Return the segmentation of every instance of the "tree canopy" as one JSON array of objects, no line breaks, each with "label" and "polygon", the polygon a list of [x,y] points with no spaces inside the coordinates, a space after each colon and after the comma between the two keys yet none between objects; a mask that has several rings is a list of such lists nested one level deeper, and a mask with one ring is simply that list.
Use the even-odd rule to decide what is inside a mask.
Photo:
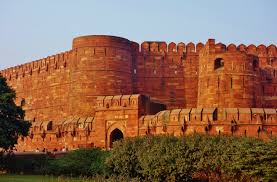
[{"label": "tree canopy", "polygon": [[24,111],[21,106],[17,106],[15,103],[16,94],[14,90],[10,87],[8,85],[5,78],[4,77],[0,75],[0,148],[7,150],[13,148],[14,146],[17,142],[19,136],[27,136],[30,128],[31,124],[30,122],[24,120],[24,115],[25,115]]}]

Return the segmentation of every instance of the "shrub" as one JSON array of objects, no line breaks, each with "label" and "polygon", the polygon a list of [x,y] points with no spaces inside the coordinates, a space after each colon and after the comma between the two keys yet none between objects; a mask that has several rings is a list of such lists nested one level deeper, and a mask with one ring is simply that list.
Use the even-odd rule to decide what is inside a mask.
[{"label": "shrub", "polygon": [[268,181],[272,181],[277,178],[277,159],[276,138],[269,142],[265,142],[257,139],[241,137],[241,138],[229,136],[211,136],[196,135],[179,138],[171,136],[150,136],[133,138],[120,141],[116,143],[110,157],[106,161],[107,166],[109,167],[113,174],[128,177],[137,177],[142,180],[151,181],[187,181],[191,179],[221,181],[255,181],[259,180]]},{"label": "shrub", "polygon": [[110,181],[189,181],[193,180],[206,181],[274,181],[277,177],[277,142],[276,138],[266,142],[257,139],[242,137],[222,136],[195,135],[186,137],[162,136],[150,136],[130,138],[116,142],[112,151],[103,151],[100,149],[82,149],[70,152],[64,156],[57,158],[50,157],[45,154],[27,155],[8,155],[1,159],[2,165],[11,172],[38,173],[45,173],[54,175],[77,176],[93,176],[96,181],[102,179]]},{"label": "shrub", "polygon": [[115,142],[114,147],[111,153],[110,157],[107,158],[106,163],[106,164],[108,168],[113,174],[117,175],[121,175],[127,177],[139,177],[140,175],[139,171],[142,169],[138,162],[137,153],[136,153],[139,148],[143,146],[146,138],[142,138],[138,137],[134,139],[130,138],[129,138]]},{"label": "shrub", "polygon": [[175,137],[166,136],[158,136],[156,137],[148,136],[143,138],[139,137],[117,142],[111,154],[106,163],[111,169],[113,173],[124,176],[129,177],[138,177],[143,180],[152,181],[185,181],[191,179],[190,175],[188,175],[192,173],[192,164],[188,157],[181,157],[190,155],[190,150],[187,146],[183,145],[183,141]]},{"label": "shrub", "polygon": [[48,165],[46,172],[50,174],[56,175],[85,176],[93,176],[101,174],[104,175],[107,173],[104,162],[109,153],[108,151],[102,151],[101,149],[93,148],[91,149],[81,149],[74,151],[69,152],[67,155],[57,158],[49,160]]},{"label": "shrub", "polygon": [[7,170],[7,172],[12,173],[16,173],[35,174],[41,174],[41,170],[42,172],[47,164],[48,160],[49,157],[45,154],[20,154],[8,153],[4,153],[6,154],[2,154],[2,156],[1,165],[2,169]]}]

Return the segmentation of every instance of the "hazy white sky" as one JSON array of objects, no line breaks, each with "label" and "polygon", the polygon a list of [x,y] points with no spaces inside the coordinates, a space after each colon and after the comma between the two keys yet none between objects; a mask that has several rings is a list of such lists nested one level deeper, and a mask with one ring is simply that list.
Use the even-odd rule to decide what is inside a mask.
[{"label": "hazy white sky", "polygon": [[242,43],[247,44],[263,44],[268,45],[277,43],[277,0],[77,0],[0,0],[0,69],[2,69],[38,59],[70,49],[73,37],[89,34],[104,34],[120,36],[137,42],[157,40],[171,42],[201,42],[205,43],[208,38],[215,38],[217,42],[221,42],[225,44],[233,43],[238,44]]}]

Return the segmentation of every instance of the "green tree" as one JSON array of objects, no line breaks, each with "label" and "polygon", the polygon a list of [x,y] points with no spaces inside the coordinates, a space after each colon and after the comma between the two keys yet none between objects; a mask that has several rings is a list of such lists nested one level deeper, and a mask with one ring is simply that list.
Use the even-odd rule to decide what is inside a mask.
[{"label": "green tree", "polygon": [[29,122],[24,120],[24,112],[21,106],[17,106],[14,101],[16,97],[16,93],[13,89],[9,87],[4,77],[0,75],[0,148],[7,150],[13,148],[14,146],[17,142],[19,136],[27,136],[31,123]]}]

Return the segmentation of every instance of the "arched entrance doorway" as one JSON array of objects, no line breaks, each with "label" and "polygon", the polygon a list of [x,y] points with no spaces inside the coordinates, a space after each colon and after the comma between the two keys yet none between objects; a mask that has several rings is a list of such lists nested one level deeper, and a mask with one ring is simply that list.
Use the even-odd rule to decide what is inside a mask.
[{"label": "arched entrance doorway", "polygon": [[123,135],[122,131],[116,128],[116,129],[113,130],[110,135],[110,148],[114,147],[113,146],[113,142],[114,142],[118,140],[123,139]]}]

